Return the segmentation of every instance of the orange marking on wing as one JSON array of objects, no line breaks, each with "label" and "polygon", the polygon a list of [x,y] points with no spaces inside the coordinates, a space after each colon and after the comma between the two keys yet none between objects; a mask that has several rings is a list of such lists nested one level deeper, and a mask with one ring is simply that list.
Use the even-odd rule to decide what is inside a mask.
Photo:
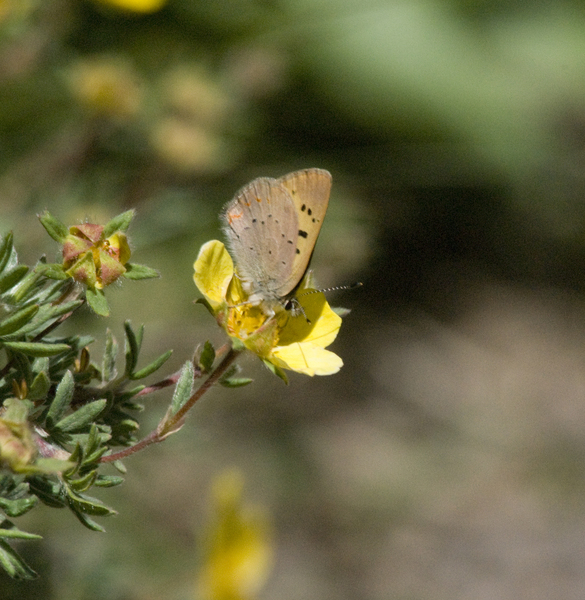
[{"label": "orange marking on wing", "polygon": [[235,212],[228,212],[227,215],[229,224],[231,224],[236,220],[242,217],[243,215],[243,211],[241,211],[237,213]]}]

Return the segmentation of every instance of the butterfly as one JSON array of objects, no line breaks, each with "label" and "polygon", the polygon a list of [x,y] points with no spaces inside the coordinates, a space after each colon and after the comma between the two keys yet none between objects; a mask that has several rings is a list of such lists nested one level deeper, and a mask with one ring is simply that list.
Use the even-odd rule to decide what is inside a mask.
[{"label": "butterfly", "polygon": [[238,192],[225,208],[222,214],[223,227],[239,278],[251,304],[264,304],[269,312],[273,313],[280,308],[291,309],[291,300],[307,271],[328,205],[332,179],[328,171],[316,167],[294,172],[277,179],[262,177],[254,180]]}]

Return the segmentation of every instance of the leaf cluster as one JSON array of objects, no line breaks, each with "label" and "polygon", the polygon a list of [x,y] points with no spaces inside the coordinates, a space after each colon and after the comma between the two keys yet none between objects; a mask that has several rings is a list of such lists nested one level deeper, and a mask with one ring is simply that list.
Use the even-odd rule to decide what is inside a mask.
[{"label": "leaf cluster", "polygon": [[54,267],[41,260],[33,269],[19,264],[11,233],[0,239],[0,564],[13,578],[28,579],[36,576],[12,545],[15,541],[38,539],[36,535],[19,530],[11,520],[42,504],[53,508],[68,508],[83,525],[95,531],[104,530],[93,518],[113,515],[115,511],[87,493],[93,488],[117,486],[123,481],[124,466],[116,460],[109,466],[100,460],[117,448],[135,444],[138,426],[137,415],[143,408],[139,400],[145,387],[138,382],[158,370],[170,357],[170,350],[146,366],[138,367],[144,329],[134,330],[128,321],[125,325],[124,369],[117,373],[118,341],[107,331],[104,354],[99,365],[92,362],[88,348],[94,339],[87,336],[73,335],[64,337],[56,334],[57,327],[85,302],[82,288],[68,279],[54,279]]}]

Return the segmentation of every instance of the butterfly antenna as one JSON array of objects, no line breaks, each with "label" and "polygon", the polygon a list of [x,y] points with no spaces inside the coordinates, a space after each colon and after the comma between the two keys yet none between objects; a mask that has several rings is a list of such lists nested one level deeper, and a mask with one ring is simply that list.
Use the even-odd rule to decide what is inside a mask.
[{"label": "butterfly antenna", "polygon": [[343,285],[326,288],[316,289],[312,290],[302,291],[297,294],[297,297],[300,296],[308,295],[316,293],[326,293],[334,291],[345,290],[350,290],[357,289],[364,286],[362,282],[355,282],[348,285]]}]

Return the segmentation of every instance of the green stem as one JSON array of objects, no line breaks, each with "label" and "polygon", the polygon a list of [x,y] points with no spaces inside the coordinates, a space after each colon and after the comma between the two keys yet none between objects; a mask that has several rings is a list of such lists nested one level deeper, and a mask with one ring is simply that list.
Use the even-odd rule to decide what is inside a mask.
[{"label": "green stem", "polygon": [[135,453],[140,451],[150,445],[161,442],[169,435],[180,427],[188,412],[201,397],[214,385],[215,385],[233,363],[242,351],[230,348],[228,352],[217,366],[203,383],[192,395],[179,411],[170,417],[166,416],[161,422],[158,427],[141,440],[134,445],[123,449],[115,453],[104,456],[100,459],[100,463],[105,463],[112,462],[123,459]]}]

